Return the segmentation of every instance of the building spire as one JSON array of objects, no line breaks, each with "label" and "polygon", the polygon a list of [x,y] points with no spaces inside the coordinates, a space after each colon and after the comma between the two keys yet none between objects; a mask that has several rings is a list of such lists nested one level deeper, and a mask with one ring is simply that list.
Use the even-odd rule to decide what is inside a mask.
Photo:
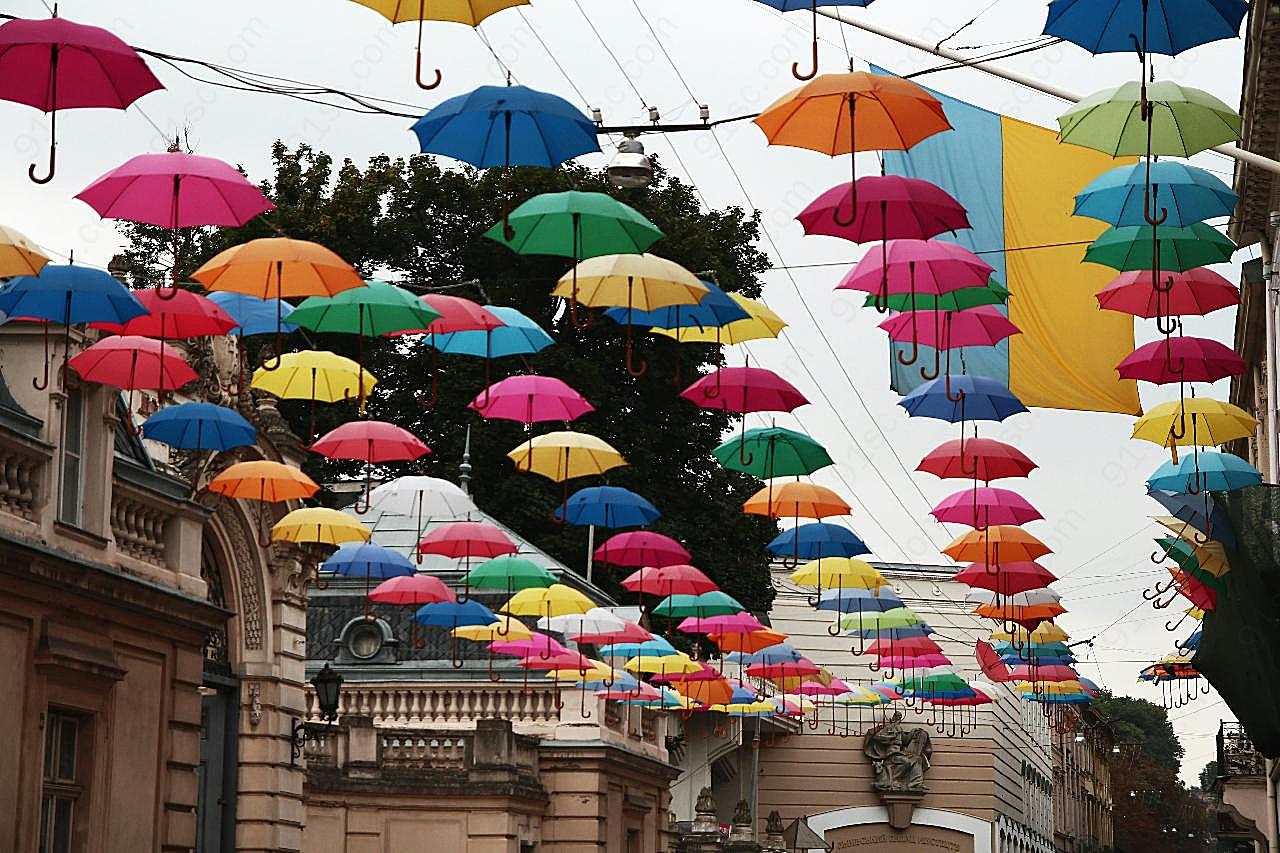
[{"label": "building spire", "polygon": [[464,447],[462,455],[462,459],[459,468],[459,484],[462,490],[465,494],[470,495],[470,489],[471,473],[472,467],[470,463],[470,447],[471,427],[467,426]]}]

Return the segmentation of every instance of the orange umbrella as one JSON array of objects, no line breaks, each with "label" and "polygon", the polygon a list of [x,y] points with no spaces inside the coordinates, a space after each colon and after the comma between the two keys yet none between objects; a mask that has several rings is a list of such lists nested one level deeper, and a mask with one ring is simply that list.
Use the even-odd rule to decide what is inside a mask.
[{"label": "orange umbrella", "polygon": [[1003,620],[1021,623],[1042,621],[1046,619],[1051,619],[1068,611],[1061,604],[1051,603],[1029,605],[1003,604],[985,604],[977,606],[974,611],[977,615],[997,620]]},{"label": "orange umbrella", "polygon": [[958,562],[980,562],[992,567],[1004,562],[1028,562],[1051,553],[1050,549],[1034,536],[1019,527],[1007,525],[993,525],[981,531],[971,530],[951,542],[942,552]]},{"label": "orange umbrella", "polygon": [[760,650],[786,641],[788,635],[772,630],[764,629],[745,633],[718,633],[708,634],[708,638],[723,652],[741,652],[750,654]]},{"label": "orange umbrella", "polygon": [[[269,460],[254,460],[233,464],[212,479],[205,488],[209,491],[230,499],[256,500],[262,504],[309,498],[319,490],[319,486],[298,468]],[[264,531],[264,513],[261,507],[258,514],[257,529],[258,544],[264,548],[270,545],[269,531]]]},{"label": "orange umbrella", "polygon": [[[852,71],[848,73],[822,75],[784,96],[764,110],[754,121],[765,134],[770,144],[802,148],[835,156],[869,150],[907,150],[923,139],[951,128],[940,101],[916,83],[894,76]],[[852,170],[850,219],[844,221],[835,212],[837,224],[852,225],[856,214],[856,163]]]},{"label": "orange umbrella", "polygon": [[840,496],[831,489],[814,484],[801,482],[788,482],[776,488],[770,485],[756,493],[743,504],[743,511],[748,514],[762,515],[775,518],[798,517],[820,519],[830,516],[849,515],[851,507]]},{"label": "orange umbrella", "polygon": [[698,680],[677,680],[669,682],[669,686],[688,699],[707,705],[728,703],[732,698],[733,690],[730,684],[724,679],[700,679]]},{"label": "orange umbrella", "polygon": [[[314,296],[331,296],[353,288],[365,286],[365,282],[352,266],[332,251],[315,242],[279,237],[257,239],[226,249],[202,265],[192,276],[208,290],[242,293],[263,299]],[[277,325],[275,347],[276,367],[281,353],[282,323],[281,308],[277,302]]]}]

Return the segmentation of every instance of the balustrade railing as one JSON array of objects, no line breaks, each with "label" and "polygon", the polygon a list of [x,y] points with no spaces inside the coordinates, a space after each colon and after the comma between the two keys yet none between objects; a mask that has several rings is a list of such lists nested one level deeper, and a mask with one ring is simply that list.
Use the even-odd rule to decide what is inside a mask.
[{"label": "balustrade railing", "polygon": [[166,527],[175,514],[167,505],[163,496],[145,492],[117,478],[112,491],[110,521],[112,534],[118,549],[125,554],[139,560],[159,566],[165,565]]},{"label": "balustrade railing", "polygon": [[[519,723],[559,721],[560,712],[551,686],[540,686],[525,692],[518,683],[507,687],[500,684],[466,685],[430,683],[381,683],[370,685],[347,682],[340,693],[339,715],[356,715],[371,718],[377,727],[407,726],[415,727],[468,722],[483,718],[506,719]],[[314,715],[314,694],[307,692],[307,715]]]},{"label": "balustrade railing", "polygon": [[385,730],[380,733],[380,763],[383,768],[395,769],[436,770],[466,770],[471,764],[471,750],[474,737],[470,734],[448,734],[416,732],[412,730]]},{"label": "balustrade railing", "polygon": [[39,449],[16,441],[5,441],[0,449],[0,510],[28,521],[35,521],[37,509],[41,503],[40,486],[45,465],[49,464],[50,456]]}]

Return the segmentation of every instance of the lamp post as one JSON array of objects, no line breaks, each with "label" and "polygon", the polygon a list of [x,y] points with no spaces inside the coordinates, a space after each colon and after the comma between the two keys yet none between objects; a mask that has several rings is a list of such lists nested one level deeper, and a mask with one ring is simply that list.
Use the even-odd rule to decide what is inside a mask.
[{"label": "lamp post", "polygon": [[301,757],[307,740],[322,735],[330,728],[329,724],[337,720],[340,691],[344,678],[326,662],[323,668],[308,682],[314,687],[321,724],[295,719],[291,734],[291,765],[296,765],[297,759]]}]

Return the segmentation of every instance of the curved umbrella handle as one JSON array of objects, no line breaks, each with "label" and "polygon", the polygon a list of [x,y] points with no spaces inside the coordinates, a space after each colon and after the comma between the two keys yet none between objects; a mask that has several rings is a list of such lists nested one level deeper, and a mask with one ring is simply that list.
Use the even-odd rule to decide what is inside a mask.
[{"label": "curved umbrella handle", "polygon": [[465,661],[458,655],[458,645],[457,638],[453,637],[451,643],[451,664],[454,669],[460,669],[465,665]]},{"label": "curved umbrella handle", "polygon": [[[953,396],[951,385],[951,374],[947,373],[944,391],[947,399],[954,403],[961,403],[965,398],[966,393],[962,388]],[[976,470],[976,457],[975,455],[975,472]],[[963,456],[961,463],[963,467]]]},{"label": "curved umbrella handle", "polygon": [[44,351],[44,365],[42,378],[32,378],[33,389],[42,391],[48,388],[50,379],[49,337],[48,330],[49,324],[47,320],[42,325],[42,331]]},{"label": "curved umbrella handle", "polygon": [[[28,175],[29,179],[36,184],[43,185],[48,183],[53,179],[56,169],[56,121],[57,109],[50,111],[50,130],[51,138],[49,151],[48,170],[46,175],[39,177],[35,174],[36,164],[29,164]],[[57,90],[57,67],[58,49],[55,45],[52,49],[51,80],[53,104],[56,104]]]},{"label": "curved umbrella handle", "polygon": [[432,90],[440,86],[442,81],[442,72],[438,68],[434,70],[434,81],[430,83],[425,83],[422,78],[423,59],[422,48],[422,41],[424,25],[423,19],[425,0],[420,0],[419,6],[418,35],[416,53],[415,81],[419,88],[426,90]]},{"label": "curved umbrella handle", "polygon": [[[843,227],[848,227],[853,225],[857,220],[857,198],[856,175],[856,165],[853,169],[850,197],[850,212],[847,220],[842,216],[838,204],[833,208],[832,215],[833,222],[838,226]],[[851,159],[855,154],[851,153]]]},{"label": "curved umbrella handle", "polygon": [[941,364],[940,351],[934,347],[934,365],[931,374],[927,368],[923,366],[919,368],[919,373],[922,379],[929,381],[938,378],[941,372]]},{"label": "curved umbrella handle", "polygon": [[[1156,226],[1163,224],[1168,218],[1168,209],[1160,206],[1158,215],[1154,213],[1155,209],[1153,206],[1153,196],[1158,194],[1158,185],[1153,186],[1148,183],[1144,190],[1144,219],[1149,225]],[[1148,166],[1148,176],[1149,174],[1149,164]]]},{"label": "curved umbrella handle", "polygon": [[817,0],[813,0],[812,7],[812,69],[806,74],[802,74],[799,69],[799,63],[793,61],[791,71],[795,79],[803,81],[809,80],[815,77],[818,69],[819,53],[817,30]]},{"label": "curved umbrella handle", "polygon": [[645,375],[648,369],[648,361],[642,358],[638,366],[635,365],[633,358],[634,353],[633,348],[633,341],[632,326],[628,323],[627,330],[625,357],[625,367],[628,374],[635,379]]}]

